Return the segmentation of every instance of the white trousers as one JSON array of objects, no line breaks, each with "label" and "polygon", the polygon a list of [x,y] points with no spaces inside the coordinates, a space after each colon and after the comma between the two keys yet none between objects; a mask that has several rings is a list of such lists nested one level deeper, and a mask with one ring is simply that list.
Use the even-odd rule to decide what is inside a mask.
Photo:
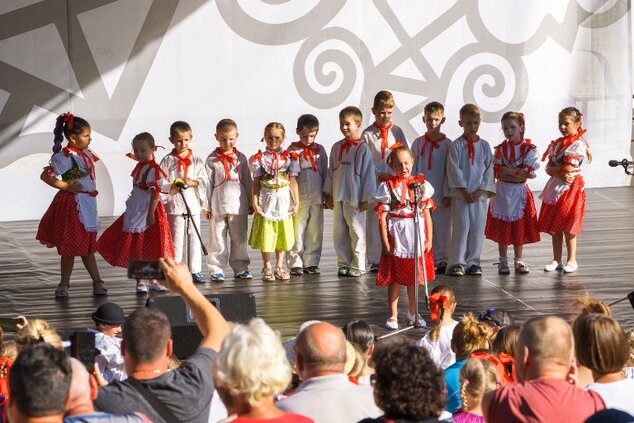
[{"label": "white trousers", "polygon": [[484,241],[484,234],[486,221],[487,207],[487,200],[480,199],[474,203],[468,204],[463,198],[453,197],[450,212],[450,218],[452,234],[448,250],[448,267],[455,264],[459,264],[465,266],[475,265],[480,266],[480,258]]},{"label": "white trousers", "polygon": [[374,210],[376,203],[370,201],[369,208],[366,212],[366,227],[367,259],[368,263],[378,265],[380,261],[382,250],[382,245],[381,234],[379,224],[378,214],[376,210]]},{"label": "white trousers", "polygon": [[321,256],[323,237],[323,208],[321,204],[306,204],[301,202],[297,213],[293,218],[295,237],[295,242],[292,248],[287,255],[287,267],[292,268],[296,267],[303,268],[319,265]]},{"label": "white trousers", "polygon": [[334,211],[333,235],[337,259],[338,267],[353,267],[365,272],[366,256],[366,216],[365,212],[360,212],[357,208],[346,202],[334,202]]},{"label": "white trousers", "polygon": [[212,217],[210,224],[210,239],[208,249],[208,268],[212,274],[219,273],[223,273],[228,263],[236,275],[247,270],[250,263],[247,251],[248,216],[246,215],[227,215],[220,217]]},{"label": "white trousers", "polygon": [[[198,273],[202,271],[202,251],[200,243],[192,224],[187,231],[184,217],[179,214],[168,214],[167,216],[171,231],[174,245],[175,261],[183,263],[187,262],[191,273]],[[200,215],[196,214],[191,216],[193,221],[200,230]],[[190,239],[186,247],[187,238]],[[188,256],[187,247],[189,251],[189,261]]]},{"label": "white trousers", "polygon": [[447,253],[447,248],[448,242],[451,236],[449,215],[450,213],[450,207],[444,207],[438,203],[436,209],[431,214],[433,229],[432,245],[434,256],[434,261],[436,265],[442,262],[448,262]]}]

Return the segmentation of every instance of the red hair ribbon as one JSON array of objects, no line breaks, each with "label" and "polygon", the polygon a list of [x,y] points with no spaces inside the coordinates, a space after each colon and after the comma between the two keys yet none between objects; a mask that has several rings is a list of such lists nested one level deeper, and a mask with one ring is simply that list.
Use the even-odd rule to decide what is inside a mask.
[{"label": "red hair ribbon", "polygon": [[430,309],[431,319],[433,321],[438,321],[440,314],[440,304],[442,304],[445,310],[450,307],[451,303],[447,296],[443,295],[439,293],[435,293],[429,296]]},{"label": "red hair ribbon", "polygon": [[389,129],[391,129],[394,123],[390,121],[387,126],[379,126],[375,124],[372,125],[381,130],[381,149],[382,159],[385,159],[385,149],[389,149],[388,144],[388,133]]},{"label": "red hair ribbon", "polygon": [[74,125],[74,120],[73,115],[69,112],[68,112],[64,114],[64,116],[63,120],[66,124],[67,129],[72,129]]},{"label": "red hair ribbon", "polygon": [[489,361],[495,365],[496,371],[498,378],[498,382],[503,381],[505,382],[507,378],[504,364],[502,362],[497,356],[493,355],[488,352],[483,350],[479,350],[472,353],[469,357],[471,359],[480,359]]}]

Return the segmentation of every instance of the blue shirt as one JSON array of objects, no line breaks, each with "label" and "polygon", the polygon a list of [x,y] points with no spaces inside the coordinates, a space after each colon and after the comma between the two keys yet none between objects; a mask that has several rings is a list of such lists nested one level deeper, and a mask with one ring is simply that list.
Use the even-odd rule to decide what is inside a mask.
[{"label": "blue shirt", "polygon": [[444,370],[445,380],[447,392],[447,403],[446,410],[452,413],[456,412],[461,406],[460,389],[460,371],[467,359],[457,360],[457,361],[449,367]]}]

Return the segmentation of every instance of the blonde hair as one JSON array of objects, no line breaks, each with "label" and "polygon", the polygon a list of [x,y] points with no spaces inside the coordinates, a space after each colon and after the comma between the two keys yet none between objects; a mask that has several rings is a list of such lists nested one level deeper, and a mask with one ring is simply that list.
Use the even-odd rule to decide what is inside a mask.
[{"label": "blonde hair", "polygon": [[2,347],[2,355],[8,358],[11,362],[15,361],[16,358],[18,353],[17,349],[17,345],[15,341],[11,340],[3,342]]},{"label": "blonde hair", "polygon": [[363,120],[363,114],[360,109],[354,106],[347,106],[342,109],[339,113],[339,120],[341,120],[351,116],[356,122],[360,125]]},{"label": "blonde hair", "polygon": [[273,330],[261,318],[254,318],[247,324],[240,324],[233,326],[224,340],[213,369],[214,376],[219,387],[235,398],[241,398],[249,404],[254,405],[262,399],[269,398],[285,389],[291,380],[291,368],[288,361],[278,333]]},{"label": "blonde hair", "polygon": [[626,362],[626,367],[634,367],[634,329],[631,329],[628,333],[627,335],[629,348],[629,359],[627,363]]},{"label": "blonde hair", "polygon": [[285,129],[282,123],[276,122],[269,122],[265,127],[264,131],[266,134],[267,130],[274,129],[276,129],[281,130],[282,134],[282,137],[285,138]]},{"label": "blonde hair", "polygon": [[[443,302],[439,302],[439,308],[440,312],[438,318],[438,322],[430,332],[429,336],[432,341],[438,341],[440,337],[440,333],[442,325],[442,321],[444,317],[445,310]],[[438,293],[445,296],[451,304],[455,304],[455,294],[452,288],[446,285],[440,285],[435,286],[431,293],[432,295]]]},{"label": "blonde hair", "polygon": [[374,98],[373,104],[373,108],[385,107],[388,108],[395,108],[395,100],[393,95],[390,91],[382,90],[377,93]]},{"label": "blonde hair", "polygon": [[601,314],[606,316],[611,317],[612,313],[610,307],[603,301],[592,297],[587,293],[582,297],[575,301],[574,306],[580,308],[579,315],[576,317],[579,318],[585,315],[593,313]]},{"label": "blonde hair", "polygon": [[459,113],[460,119],[463,119],[467,117],[480,117],[480,109],[474,104],[470,103],[466,104],[461,108]]},{"label": "blonde hair", "polygon": [[42,319],[33,319],[18,332],[15,339],[18,353],[19,353],[35,344],[42,342],[50,345],[59,350],[63,350],[61,338],[53,327],[48,324],[49,323]]},{"label": "blonde hair", "polygon": [[518,325],[510,325],[502,328],[498,331],[495,338],[493,342],[492,349],[495,354],[506,353],[513,357],[514,357],[517,342],[519,338],[519,334],[521,327]]},{"label": "blonde hair", "polygon": [[477,320],[472,313],[466,313],[460,320],[454,329],[452,337],[452,341],[455,346],[456,361],[466,358],[474,351],[481,349],[490,349],[489,339],[490,331],[489,326]]},{"label": "blonde hair", "polygon": [[475,408],[476,404],[469,404],[468,397],[474,398],[481,402],[483,396],[487,393],[496,390],[498,386],[498,381],[496,367],[492,362],[486,359],[471,358],[467,360],[460,371],[460,397],[462,402],[462,406],[464,411]]}]

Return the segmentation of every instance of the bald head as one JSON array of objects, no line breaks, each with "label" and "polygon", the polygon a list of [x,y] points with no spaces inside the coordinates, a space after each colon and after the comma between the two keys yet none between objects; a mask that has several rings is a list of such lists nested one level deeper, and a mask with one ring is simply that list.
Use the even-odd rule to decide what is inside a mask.
[{"label": "bald head", "polygon": [[301,360],[302,371],[306,372],[310,377],[326,373],[343,373],[346,360],[346,346],[344,334],[341,329],[329,323],[321,322],[312,325],[303,330],[297,338],[296,347],[296,353],[299,366]]},{"label": "bald head", "polygon": [[520,332],[516,352],[517,375],[521,381],[541,378],[545,373],[551,376],[556,375],[567,376],[572,363],[574,351],[574,342],[571,328],[565,320],[555,316],[540,316],[528,320],[523,326]]},{"label": "bald head", "polygon": [[83,364],[78,360],[71,357],[70,360],[72,376],[71,380],[71,384],[68,396],[69,396],[69,401],[67,405],[67,412],[75,408],[80,405],[88,404],[92,405],[90,375]]}]

